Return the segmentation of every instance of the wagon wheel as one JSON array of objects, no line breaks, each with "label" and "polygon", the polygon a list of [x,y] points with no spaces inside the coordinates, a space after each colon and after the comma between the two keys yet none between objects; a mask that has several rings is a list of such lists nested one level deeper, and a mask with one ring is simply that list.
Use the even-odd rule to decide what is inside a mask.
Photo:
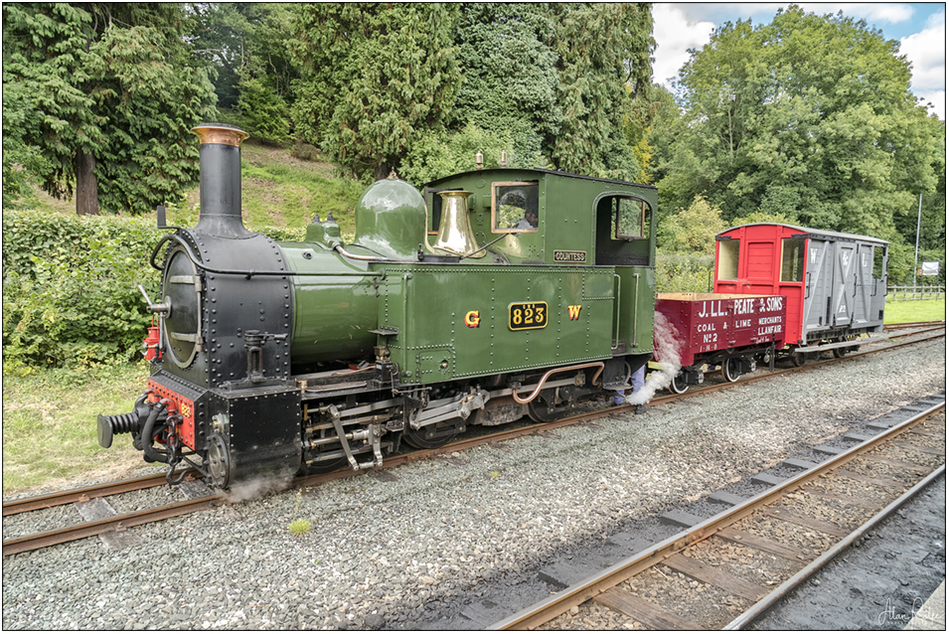
[{"label": "wagon wheel", "polygon": [[739,363],[740,359],[737,357],[728,357],[722,365],[721,370],[723,378],[729,382],[734,382],[738,380],[741,375]]},{"label": "wagon wheel", "polygon": [[[845,347],[835,348],[832,351],[835,358],[843,358],[847,354],[851,352],[855,351],[859,348],[856,346],[849,346]],[[848,341],[851,337],[844,337],[839,340],[839,342],[843,342]]]},{"label": "wagon wheel", "polygon": [[806,360],[805,354],[798,351],[793,351],[790,356],[792,363],[795,367],[801,367],[805,364]]},{"label": "wagon wheel", "polygon": [[668,389],[675,394],[681,394],[687,391],[689,387],[688,383],[686,381],[685,373],[681,371],[675,375],[671,381]]}]

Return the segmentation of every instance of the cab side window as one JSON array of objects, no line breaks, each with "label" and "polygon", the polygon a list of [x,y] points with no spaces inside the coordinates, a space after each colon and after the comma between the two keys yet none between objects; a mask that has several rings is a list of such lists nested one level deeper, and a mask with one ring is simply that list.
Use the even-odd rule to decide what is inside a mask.
[{"label": "cab side window", "polygon": [[643,239],[649,237],[651,207],[643,200],[630,197],[616,196],[609,200],[611,212],[612,239],[617,240]]}]

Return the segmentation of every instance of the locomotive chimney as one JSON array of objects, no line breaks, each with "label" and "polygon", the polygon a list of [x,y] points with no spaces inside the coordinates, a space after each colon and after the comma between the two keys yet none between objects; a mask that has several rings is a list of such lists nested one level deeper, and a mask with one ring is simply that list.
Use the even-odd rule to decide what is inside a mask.
[{"label": "locomotive chimney", "polygon": [[225,238],[243,238],[256,235],[244,228],[241,217],[241,180],[240,143],[250,135],[234,126],[214,123],[204,123],[191,130],[200,138],[200,215],[198,224],[195,230]]}]

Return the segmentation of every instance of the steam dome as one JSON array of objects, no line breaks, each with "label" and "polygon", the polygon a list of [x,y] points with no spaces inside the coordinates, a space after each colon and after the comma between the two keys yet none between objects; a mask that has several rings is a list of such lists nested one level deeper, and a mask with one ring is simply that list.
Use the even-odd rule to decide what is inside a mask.
[{"label": "steam dome", "polygon": [[354,245],[366,248],[384,257],[398,259],[414,258],[420,245],[425,242],[426,218],[426,208],[423,197],[413,186],[395,177],[393,173],[389,178],[377,181],[366,190],[357,203],[355,213],[355,234]]}]

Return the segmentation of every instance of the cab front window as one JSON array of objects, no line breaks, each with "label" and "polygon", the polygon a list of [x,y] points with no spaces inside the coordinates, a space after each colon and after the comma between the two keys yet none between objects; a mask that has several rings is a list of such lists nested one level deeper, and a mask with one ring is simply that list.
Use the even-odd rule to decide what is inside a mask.
[{"label": "cab front window", "polygon": [[538,182],[502,182],[492,184],[492,231],[496,233],[525,232],[537,231],[539,222],[538,211]]}]

